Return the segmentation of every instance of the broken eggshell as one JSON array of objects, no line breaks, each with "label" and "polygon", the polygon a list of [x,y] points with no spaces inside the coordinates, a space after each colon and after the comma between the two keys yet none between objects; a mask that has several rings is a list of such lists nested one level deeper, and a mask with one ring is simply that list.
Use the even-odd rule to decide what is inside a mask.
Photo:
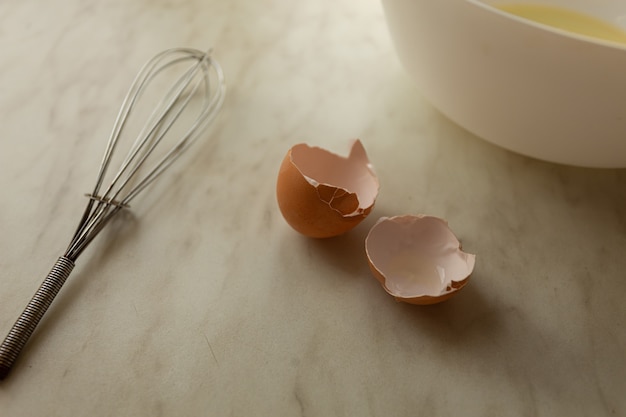
[{"label": "broken eggshell", "polygon": [[460,243],[448,226],[446,221],[437,217],[421,215],[406,215],[380,219],[371,229],[365,241],[366,252],[370,269],[386,291],[399,301],[415,304],[435,304],[448,299],[466,285],[475,265],[475,255],[466,253],[461,250]]},{"label": "broken eggshell", "polygon": [[312,147],[306,144],[297,144],[288,151],[280,167],[276,189],[278,205],[283,216],[289,225],[301,234],[311,237],[320,238],[338,236],[353,228],[365,218],[372,210],[378,193],[379,183],[360,140],[355,140],[352,145],[349,156],[344,158],[319,147]]}]

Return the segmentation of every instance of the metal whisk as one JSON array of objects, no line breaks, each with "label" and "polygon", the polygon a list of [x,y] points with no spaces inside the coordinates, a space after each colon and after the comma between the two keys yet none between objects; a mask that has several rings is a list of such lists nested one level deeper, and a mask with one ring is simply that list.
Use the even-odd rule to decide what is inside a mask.
[{"label": "metal whisk", "polygon": [[[50,272],[11,329],[0,347],[0,380],[5,378],[34,330],[70,274],[79,256],[113,217],[128,205],[132,200],[161,174],[197,139],[216,116],[224,100],[225,90],[224,77],[220,66],[207,52],[186,48],[175,48],[160,53],[146,63],[137,75],[123,102],[107,144],[94,189],[88,196],[89,200],[77,229],[63,256],[58,259]],[[137,103],[157,77],[180,66],[184,66],[182,73],[171,83],[169,88],[161,98],[134,140],[118,171],[113,173],[111,181],[107,186],[103,187],[109,169],[130,115],[136,107]],[[192,102],[199,112],[189,125],[184,120],[183,113],[190,112]],[[173,140],[173,146],[166,147],[166,139]],[[145,169],[145,175],[139,172]]]}]

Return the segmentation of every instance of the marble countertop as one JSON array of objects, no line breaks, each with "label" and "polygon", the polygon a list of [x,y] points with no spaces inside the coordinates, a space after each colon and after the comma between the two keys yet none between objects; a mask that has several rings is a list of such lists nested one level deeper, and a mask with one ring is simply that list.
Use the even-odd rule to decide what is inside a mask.
[{"label": "marble countertop", "polygon": [[[5,0],[0,3],[0,272],[0,338],[7,332],[68,242],[93,184],[104,145],[123,95],[141,64],[157,52],[173,46],[212,47],[227,76],[228,98],[206,141],[133,204],[132,214],[117,220],[86,251],[0,389],[1,416],[384,416],[611,416],[626,415],[626,170],[597,170],[558,166],[512,154],[474,137],[445,118],[420,95],[396,60],[379,1],[197,0],[29,1]],[[328,240],[311,240],[298,235],[281,219],[273,191],[280,162],[289,147],[303,141],[342,153],[356,136],[362,140],[379,175],[381,190],[373,213],[350,234]],[[446,303],[425,307],[396,303],[370,274],[364,256],[363,239],[378,217],[418,212],[445,217],[468,251],[477,254],[477,266],[468,286]]]}]

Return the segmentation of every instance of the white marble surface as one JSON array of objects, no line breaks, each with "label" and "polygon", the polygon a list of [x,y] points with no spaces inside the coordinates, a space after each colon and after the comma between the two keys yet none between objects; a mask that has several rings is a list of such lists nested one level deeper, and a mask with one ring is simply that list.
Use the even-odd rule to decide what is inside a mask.
[{"label": "white marble surface", "polygon": [[[331,416],[617,416],[626,414],[626,171],[560,167],[511,154],[479,140],[448,121],[423,99],[399,66],[387,33],[379,1],[331,0],[300,2],[284,0],[185,1],[3,0],[0,5],[0,331],[3,337],[67,243],[79,217],[117,108],[136,70],[151,55],[170,46],[215,47],[215,56],[222,64],[230,85],[225,106],[209,137],[186,160],[133,205],[133,215],[113,224],[84,255],[7,379],[0,384],[0,416],[274,416],[278,415]],[[352,137],[361,137],[381,180],[381,192],[372,216],[350,234],[323,242],[297,236],[282,220],[274,199],[275,178],[282,156],[292,144],[304,141],[342,152]],[[469,285],[449,302],[428,308],[395,303],[371,276],[364,260],[363,241],[369,227],[382,215],[425,213],[446,217],[468,251],[478,254],[476,271]]]}]

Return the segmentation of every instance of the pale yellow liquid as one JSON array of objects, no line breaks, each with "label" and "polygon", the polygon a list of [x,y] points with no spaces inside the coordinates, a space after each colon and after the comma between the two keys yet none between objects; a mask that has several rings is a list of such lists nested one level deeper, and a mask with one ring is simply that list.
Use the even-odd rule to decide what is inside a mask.
[{"label": "pale yellow liquid", "polygon": [[510,14],[567,31],[591,37],[619,43],[626,44],[626,31],[600,19],[578,12],[559,7],[528,4],[502,4],[493,6]]}]

